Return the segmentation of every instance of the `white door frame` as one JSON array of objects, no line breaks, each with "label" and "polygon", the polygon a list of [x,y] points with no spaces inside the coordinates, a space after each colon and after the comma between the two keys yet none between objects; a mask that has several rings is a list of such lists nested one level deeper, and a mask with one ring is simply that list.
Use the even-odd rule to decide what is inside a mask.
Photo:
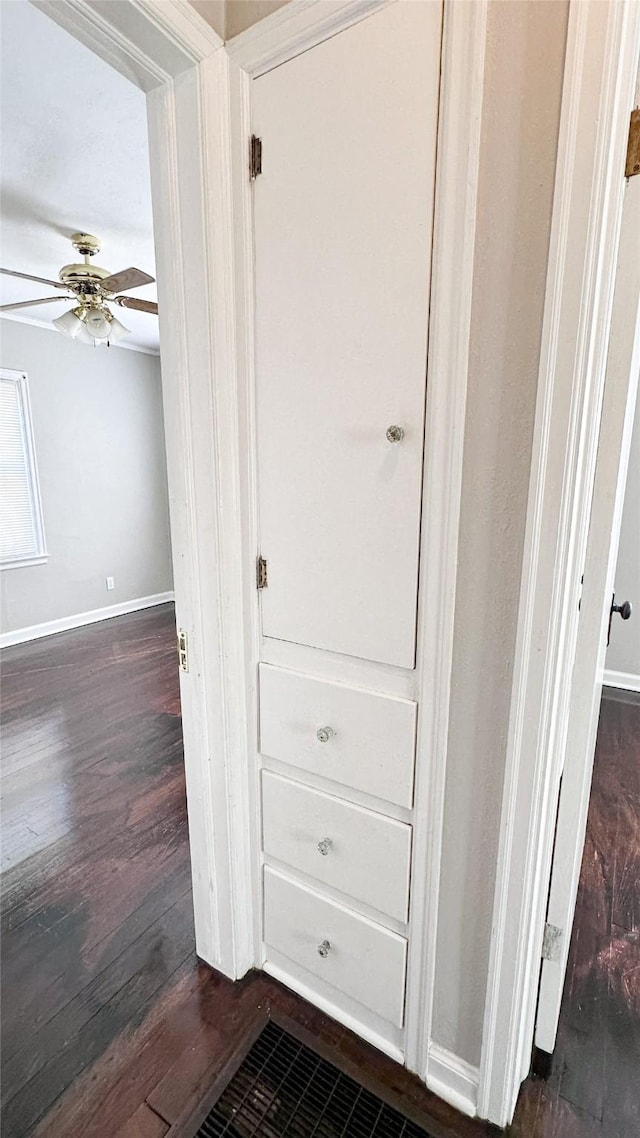
[{"label": "white door frame", "polygon": [[591,507],[624,189],[624,163],[640,46],[640,7],[631,0],[571,0],[570,12],[528,511],[502,816],[481,1068],[479,1114],[502,1126],[511,1120],[520,1084],[529,1070],[560,777],[564,760],[572,671],[577,635],[579,598]]},{"label": "white door frame", "polygon": [[177,623],[188,635],[189,672],[180,672],[197,954],[232,979],[243,975],[254,962],[250,873],[248,767],[249,741],[246,699],[245,618],[240,583],[249,572],[241,525],[241,460],[234,317],[233,214],[230,187],[230,131],[227,57],[220,38],[185,0],[94,0],[35,0],[35,5],[147,93],[152,187],[160,317],[162,379]]},{"label": "white door frame", "polygon": [[575,664],[573,670],[566,751],[559,798],[547,916],[547,922],[561,933],[554,940],[554,951],[542,961],[535,1031],[535,1046],[551,1054],[554,1050],[577,896],[588,813],[610,615],[640,369],[640,178],[634,176],[626,186],[601,423],[582,593]]}]

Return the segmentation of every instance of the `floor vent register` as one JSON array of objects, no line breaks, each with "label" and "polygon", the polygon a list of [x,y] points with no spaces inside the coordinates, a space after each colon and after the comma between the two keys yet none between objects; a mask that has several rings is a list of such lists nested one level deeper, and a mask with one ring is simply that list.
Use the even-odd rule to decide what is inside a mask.
[{"label": "floor vent register", "polygon": [[427,1132],[413,1123],[271,1021],[265,1028],[197,1132],[196,1138],[297,1138],[432,1138]]}]

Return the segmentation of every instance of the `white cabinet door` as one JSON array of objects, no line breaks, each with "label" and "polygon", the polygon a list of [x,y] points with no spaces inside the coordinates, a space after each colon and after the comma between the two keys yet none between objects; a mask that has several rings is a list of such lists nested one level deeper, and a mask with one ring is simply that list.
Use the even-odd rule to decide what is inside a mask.
[{"label": "white cabinet door", "polygon": [[[264,635],[411,669],[414,665],[430,264],[439,80],[441,7],[435,0],[400,0],[253,82],[254,130],[263,140],[263,171],[255,184],[256,352],[260,549],[268,564],[268,585],[261,597]],[[394,425],[405,431],[401,441],[388,441],[387,430]]]},{"label": "white cabinet door", "polygon": [[300,674],[286,669],[261,664],[259,669],[260,687],[260,750],[263,756],[287,763],[299,769],[410,809],[413,799],[415,741],[417,704],[411,701]]},{"label": "white cabinet door", "polygon": [[266,865],[264,873],[265,941],[268,960],[271,947],[339,991],[372,1010],[375,1014],[399,1027],[403,1025],[405,976],[407,942],[404,938],[318,892]]},{"label": "white cabinet door", "polygon": [[408,916],[411,826],[264,770],[262,779],[263,827],[263,848],[267,858],[274,858],[330,887],[403,923]]}]

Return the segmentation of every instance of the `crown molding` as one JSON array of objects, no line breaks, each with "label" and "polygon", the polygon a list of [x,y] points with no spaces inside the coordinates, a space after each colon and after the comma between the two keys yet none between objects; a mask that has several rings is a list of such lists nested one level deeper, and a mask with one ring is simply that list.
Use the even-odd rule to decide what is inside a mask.
[{"label": "crown molding", "polygon": [[288,4],[226,42],[226,51],[230,60],[254,78],[297,56],[367,17],[396,0],[291,0]]},{"label": "crown molding", "polygon": [[130,0],[126,3],[115,3],[111,0],[30,0],[31,3],[146,93],[168,82],[219,50],[225,43],[186,0]]}]

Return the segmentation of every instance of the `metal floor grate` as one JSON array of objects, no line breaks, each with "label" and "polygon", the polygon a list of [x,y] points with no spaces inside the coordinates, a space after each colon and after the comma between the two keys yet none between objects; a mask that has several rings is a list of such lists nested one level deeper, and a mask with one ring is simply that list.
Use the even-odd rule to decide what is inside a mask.
[{"label": "metal floor grate", "polygon": [[198,1131],[196,1138],[270,1138],[374,1138],[431,1138],[428,1134],[297,1040],[272,1021],[267,1025]]}]

